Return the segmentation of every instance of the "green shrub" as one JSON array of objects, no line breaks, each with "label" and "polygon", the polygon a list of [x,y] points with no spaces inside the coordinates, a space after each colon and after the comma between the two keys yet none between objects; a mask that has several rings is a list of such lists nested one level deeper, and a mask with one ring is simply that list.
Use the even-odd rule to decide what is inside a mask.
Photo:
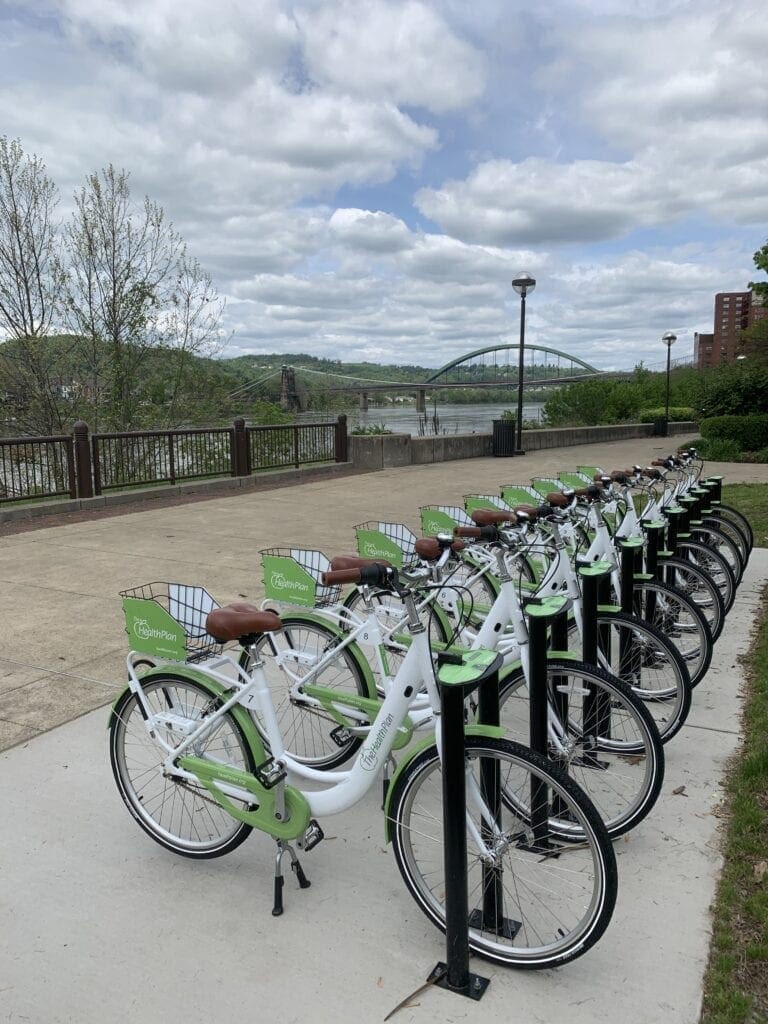
[{"label": "green shrub", "polygon": [[373,435],[390,434],[393,432],[382,423],[377,424],[357,425],[351,429],[350,434],[355,435]]},{"label": "green shrub", "polygon": [[[696,416],[693,408],[686,406],[669,407],[669,421],[674,422],[679,422],[695,420]],[[645,408],[640,411],[638,415],[638,422],[643,423],[653,422],[659,419],[664,419],[666,415],[666,411],[664,407],[659,407],[655,408]]]},{"label": "green shrub", "polygon": [[739,461],[741,454],[741,449],[737,442],[730,439],[719,439],[705,438],[701,442],[697,449],[698,454],[706,460],[726,462]]},{"label": "green shrub", "polygon": [[700,424],[702,436],[709,440],[731,440],[743,451],[756,451],[768,446],[768,414],[750,414],[745,416],[727,415],[703,419]]},{"label": "green shrub", "polygon": [[754,453],[755,457],[755,461],[759,463],[768,463],[768,446],[759,450]]}]

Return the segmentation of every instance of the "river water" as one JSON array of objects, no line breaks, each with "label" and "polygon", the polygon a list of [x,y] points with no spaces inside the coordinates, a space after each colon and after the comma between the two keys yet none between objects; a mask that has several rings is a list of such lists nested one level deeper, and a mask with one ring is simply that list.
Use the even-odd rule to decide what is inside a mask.
[{"label": "river water", "polygon": [[[437,403],[437,408],[432,404],[428,405],[426,416],[417,414],[414,404],[371,407],[366,413],[354,408],[347,410],[349,430],[353,430],[357,426],[367,426],[383,424],[385,428],[393,432],[409,433],[414,436],[440,434],[479,433],[491,433],[493,419],[498,419],[505,410],[517,407],[506,404],[477,404],[455,405]],[[523,407],[524,420],[542,420],[543,403],[526,403]],[[327,417],[311,411],[299,415],[298,422],[317,422]]]}]

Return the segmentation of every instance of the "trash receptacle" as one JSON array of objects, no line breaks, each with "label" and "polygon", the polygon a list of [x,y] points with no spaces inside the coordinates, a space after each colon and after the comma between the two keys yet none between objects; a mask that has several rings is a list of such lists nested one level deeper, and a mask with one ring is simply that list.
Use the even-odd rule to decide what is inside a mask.
[{"label": "trash receptacle", "polygon": [[516,422],[513,420],[492,420],[492,456],[514,456],[515,452],[516,430]]},{"label": "trash receptacle", "polygon": [[660,417],[653,420],[653,437],[663,437],[667,436],[667,421],[665,417]]}]

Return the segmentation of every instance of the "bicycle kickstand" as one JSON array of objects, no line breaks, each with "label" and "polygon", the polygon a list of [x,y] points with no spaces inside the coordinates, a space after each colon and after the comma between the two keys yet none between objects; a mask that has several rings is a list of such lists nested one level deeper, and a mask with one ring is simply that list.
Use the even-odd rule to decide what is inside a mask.
[{"label": "bicycle kickstand", "polygon": [[295,874],[300,888],[304,889],[309,887],[311,883],[306,877],[294,849],[287,841],[277,840],[277,851],[275,865],[274,892],[274,903],[271,916],[280,916],[283,912],[283,892],[284,880],[282,868],[282,862],[285,852],[289,853],[291,860],[291,867]]}]

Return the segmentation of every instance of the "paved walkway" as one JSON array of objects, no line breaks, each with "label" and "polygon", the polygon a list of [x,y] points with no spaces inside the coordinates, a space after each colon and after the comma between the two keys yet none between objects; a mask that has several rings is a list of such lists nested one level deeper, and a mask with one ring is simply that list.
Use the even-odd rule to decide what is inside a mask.
[{"label": "paved walkway", "polygon": [[[583,463],[609,467],[646,461],[664,449],[642,440],[545,452],[517,459],[487,459],[395,470],[166,508],[150,507],[118,516],[1,537],[0,743],[0,793],[4,821],[0,846],[0,1018],[44,1024],[223,1022],[239,1017],[302,1022],[381,1020],[445,956],[441,938],[407,896],[384,840],[377,798],[326,822],[328,839],[305,858],[312,885],[306,892],[286,884],[286,915],[278,921],[269,916],[273,844],[260,834],[221,861],[194,863],[161,851],[131,821],[114,789],[107,761],[105,704],[123,684],[125,643],[118,591],[154,579],[204,583],[221,601],[261,596],[259,548],[292,543],[333,553],[354,550],[353,525],[376,517],[418,525],[418,505],[459,502],[465,492],[495,493],[499,485]],[[436,989],[423,993],[395,1021],[570,1020],[573,1024],[609,1018],[628,1024],[696,1024],[709,939],[708,909],[720,863],[717,832],[721,773],[738,742],[739,658],[746,650],[761,588],[768,576],[768,552],[756,550],[706,679],[698,686],[689,723],[668,748],[664,794],[650,818],[617,845],[621,892],[609,934],[586,956],[559,972],[510,972],[476,961],[474,969],[493,977],[489,992],[479,1005]],[[724,472],[728,481],[768,480],[768,466],[707,466]]]}]

